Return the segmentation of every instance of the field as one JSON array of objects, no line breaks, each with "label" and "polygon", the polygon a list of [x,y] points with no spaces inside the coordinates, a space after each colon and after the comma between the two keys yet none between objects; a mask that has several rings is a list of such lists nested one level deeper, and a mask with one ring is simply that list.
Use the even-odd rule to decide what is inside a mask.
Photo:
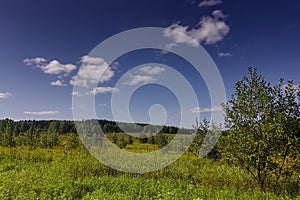
[{"label": "field", "polygon": [[[58,147],[50,149],[44,148],[29,149],[28,147],[17,147],[8,148],[1,147],[0,152],[0,199],[109,199],[199,199],[291,199],[286,195],[277,196],[274,194],[264,194],[248,174],[240,168],[209,159],[200,159],[187,153],[178,160],[167,167],[158,171],[142,174],[132,174],[120,172],[105,166],[93,157],[82,147],[66,150],[62,147]],[[140,144],[135,142],[131,145],[127,145],[127,149],[131,151],[143,151],[156,149],[155,145],[147,144]]]}]

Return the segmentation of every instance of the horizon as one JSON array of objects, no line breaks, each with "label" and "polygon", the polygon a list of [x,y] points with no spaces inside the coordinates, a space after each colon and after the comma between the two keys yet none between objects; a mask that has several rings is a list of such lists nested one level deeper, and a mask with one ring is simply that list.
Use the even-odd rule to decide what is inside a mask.
[{"label": "horizon", "polygon": [[[192,129],[194,128],[180,127],[170,125],[152,124],[140,122],[132,122],[114,121],[106,119],[86,119],[82,121],[91,121],[95,120],[99,121],[103,121],[117,123],[135,124],[150,125],[154,126],[158,126],[163,127],[161,126],[170,127],[174,127],[180,129],[194,130]],[[14,122],[31,121],[29,122],[36,121],[34,122],[45,121],[62,121],[75,122],[79,122],[81,121],[76,121],[73,119],[70,120],[66,119],[61,120],[57,119],[26,119],[18,120],[10,119],[14,121]],[[11,118],[2,118],[0,121],[3,121]]]}]

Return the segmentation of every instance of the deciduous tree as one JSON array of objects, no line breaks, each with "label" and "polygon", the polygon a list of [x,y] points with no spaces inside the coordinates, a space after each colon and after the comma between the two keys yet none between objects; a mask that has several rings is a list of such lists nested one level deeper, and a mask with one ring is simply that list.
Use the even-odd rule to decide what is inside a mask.
[{"label": "deciduous tree", "polygon": [[300,116],[299,107],[299,89],[294,87],[293,82],[289,82],[285,87],[281,79],[278,84],[274,86],[267,82],[263,76],[257,74],[257,70],[249,67],[249,75],[235,84],[235,93],[231,96],[231,100],[224,105],[224,109],[226,114],[225,119],[228,130],[223,138],[225,154],[231,161],[244,167],[255,179],[263,191],[270,189],[277,190],[277,188],[292,180],[299,178],[299,171],[296,167],[299,163],[299,120]]}]

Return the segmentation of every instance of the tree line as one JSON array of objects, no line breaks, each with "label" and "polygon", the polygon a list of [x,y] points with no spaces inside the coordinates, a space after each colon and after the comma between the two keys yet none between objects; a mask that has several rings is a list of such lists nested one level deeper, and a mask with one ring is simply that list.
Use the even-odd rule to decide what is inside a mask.
[{"label": "tree line", "polygon": [[[123,128],[127,131],[136,133],[145,134],[150,134],[158,132],[162,133],[171,134],[176,134],[180,128],[173,126],[164,126],[152,125],[140,123],[133,123],[117,122],[106,120],[86,120],[82,121],[85,125],[90,124],[89,130],[81,130],[80,126],[78,126],[81,122],[76,122],[69,120],[26,120],[16,121],[7,118],[7,119],[0,120],[0,146],[9,146],[24,145],[34,147],[50,147],[59,146],[60,140],[60,136],[67,136],[67,138],[74,141],[74,136],[78,135],[78,133],[86,133],[88,137],[94,134],[99,135],[103,133],[124,133]],[[181,128],[180,131],[191,134],[193,130],[189,129]],[[99,126],[101,127],[102,131],[99,131]]]}]

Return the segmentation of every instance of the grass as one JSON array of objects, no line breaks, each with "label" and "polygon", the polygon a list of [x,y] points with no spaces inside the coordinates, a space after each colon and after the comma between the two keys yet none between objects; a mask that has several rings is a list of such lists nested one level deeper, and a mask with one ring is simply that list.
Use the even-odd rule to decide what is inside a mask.
[{"label": "grass", "polygon": [[[108,199],[204,199],[290,199],[286,196],[277,196],[274,194],[265,194],[260,191],[256,184],[246,172],[235,166],[231,166],[207,159],[199,159],[187,154],[183,155],[180,159],[173,163],[169,166],[160,170],[143,174],[132,174],[120,172],[105,166],[91,156],[82,148],[66,151],[60,148],[52,149],[37,149],[31,150],[25,147],[7,148],[0,147],[0,199]],[[144,145],[134,145],[127,147],[134,152],[139,148],[143,151],[150,150],[153,146],[146,144]]]}]

